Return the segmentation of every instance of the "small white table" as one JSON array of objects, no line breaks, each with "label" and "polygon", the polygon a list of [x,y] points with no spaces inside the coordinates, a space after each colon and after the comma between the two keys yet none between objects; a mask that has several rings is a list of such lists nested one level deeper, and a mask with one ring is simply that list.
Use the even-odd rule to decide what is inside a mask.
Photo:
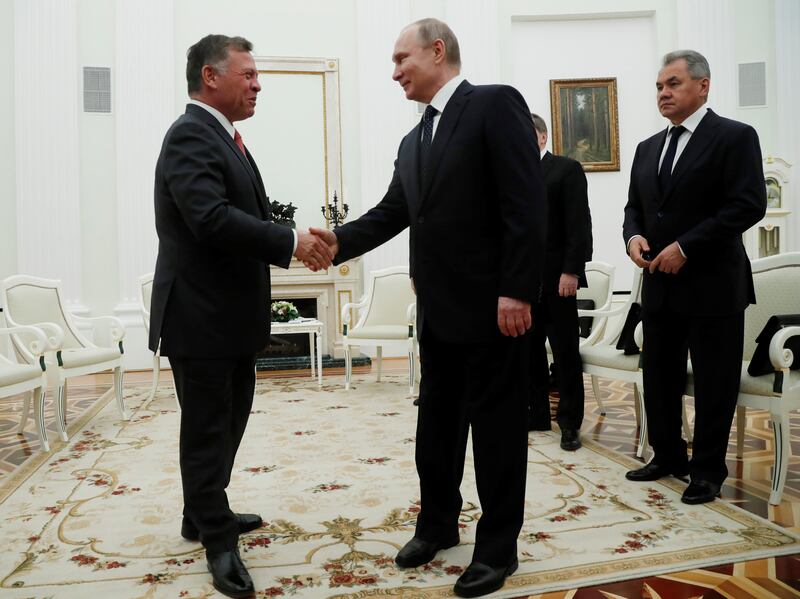
[{"label": "small white table", "polygon": [[322,388],[322,339],[324,327],[324,323],[315,319],[313,320],[306,319],[286,322],[270,322],[270,334],[292,334],[307,333],[309,337],[310,352],[311,378],[315,378],[315,365],[318,379],[318,386]]}]

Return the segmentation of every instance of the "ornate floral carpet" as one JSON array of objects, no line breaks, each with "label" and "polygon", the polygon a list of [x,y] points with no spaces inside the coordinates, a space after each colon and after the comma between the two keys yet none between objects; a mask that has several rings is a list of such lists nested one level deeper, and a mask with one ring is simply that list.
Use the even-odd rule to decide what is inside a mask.
[{"label": "ornate floral carpet", "polygon": [[[403,375],[375,383],[372,377],[357,377],[355,388],[345,393],[339,377],[329,377],[322,391],[307,379],[276,379],[259,382],[254,408],[228,493],[236,511],[258,511],[265,519],[265,527],[241,537],[239,547],[257,586],[258,596],[339,597],[397,596],[419,598],[450,596],[452,584],[470,560],[475,521],[480,517],[470,462],[465,471],[461,545],[443,552],[428,565],[415,570],[398,570],[392,561],[396,551],[411,536],[418,507],[413,453],[416,410],[409,401]],[[128,423],[119,422],[114,404],[102,401],[66,445],[57,443],[48,459],[32,465],[0,486],[0,524],[4,550],[0,555],[0,594],[4,597],[215,597],[200,546],[179,537],[181,496],[177,457],[178,416],[171,388],[165,387],[149,402],[147,386],[125,390],[135,417]],[[706,506],[686,506],[679,501],[682,482],[635,484],[624,480],[624,471],[636,462],[591,442],[575,454],[560,451],[556,433],[530,434],[528,493],[524,526],[520,538],[520,568],[496,597],[515,597],[725,563],[800,552],[800,540],[794,534],[719,500]]]}]

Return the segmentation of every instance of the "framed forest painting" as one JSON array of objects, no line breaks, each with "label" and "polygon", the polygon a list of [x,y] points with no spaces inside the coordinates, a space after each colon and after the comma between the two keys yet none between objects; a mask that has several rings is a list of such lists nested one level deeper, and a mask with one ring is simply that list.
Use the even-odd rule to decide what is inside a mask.
[{"label": "framed forest painting", "polygon": [[616,78],[592,78],[590,79],[562,79],[550,81],[552,120],[553,133],[552,140],[554,153],[572,158],[580,162],[586,171],[620,171]]}]

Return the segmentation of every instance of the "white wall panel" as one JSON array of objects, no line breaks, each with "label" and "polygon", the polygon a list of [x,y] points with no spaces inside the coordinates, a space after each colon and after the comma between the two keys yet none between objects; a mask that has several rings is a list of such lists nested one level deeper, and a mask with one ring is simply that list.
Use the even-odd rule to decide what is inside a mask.
[{"label": "white wall panel", "polygon": [[15,49],[14,87],[15,91],[15,122],[17,246],[19,272],[62,280],[65,299],[71,309],[82,311],[81,297],[82,285],[79,160],[79,69],[77,55],[76,0],[16,0],[14,5]]}]

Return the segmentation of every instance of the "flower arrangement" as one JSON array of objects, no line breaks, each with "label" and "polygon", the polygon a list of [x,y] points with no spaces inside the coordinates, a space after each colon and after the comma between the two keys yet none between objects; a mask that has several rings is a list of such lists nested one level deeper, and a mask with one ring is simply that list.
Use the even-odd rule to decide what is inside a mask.
[{"label": "flower arrangement", "polygon": [[296,307],[291,302],[285,301],[276,301],[271,303],[271,320],[274,322],[287,322],[299,317],[299,313]]}]

